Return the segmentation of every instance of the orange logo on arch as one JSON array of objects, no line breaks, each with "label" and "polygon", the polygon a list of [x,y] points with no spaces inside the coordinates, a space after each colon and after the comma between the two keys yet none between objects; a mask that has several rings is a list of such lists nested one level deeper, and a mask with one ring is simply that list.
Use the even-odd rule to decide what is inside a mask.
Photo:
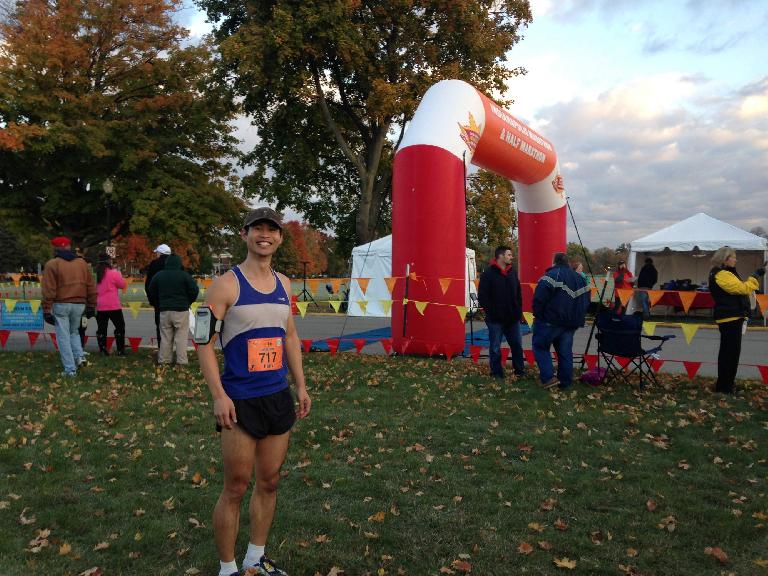
[{"label": "orange logo on arch", "polygon": [[565,190],[563,177],[559,173],[552,182],[552,185],[556,193],[562,196]]},{"label": "orange logo on arch", "polygon": [[469,122],[466,126],[458,122],[461,137],[471,152],[474,152],[480,139],[481,133],[480,135],[481,127],[476,122],[471,112],[468,112],[468,118]]}]

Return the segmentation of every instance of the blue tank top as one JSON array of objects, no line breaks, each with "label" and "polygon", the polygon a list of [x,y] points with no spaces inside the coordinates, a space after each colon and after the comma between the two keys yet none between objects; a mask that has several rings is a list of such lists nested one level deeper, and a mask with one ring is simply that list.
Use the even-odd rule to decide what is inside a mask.
[{"label": "blue tank top", "polygon": [[223,388],[230,398],[239,400],[269,395],[288,387],[287,374],[287,359],[285,353],[285,337],[288,320],[291,314],[290,299],[276,273],[272,271],[276,285],[272,293],[263,293],[254,288],[236,265],[232,270],[238,281],[239,292],[235,304],[227,310],[221,335],[221,342],[224,353],[225,365],[221,378]]}]

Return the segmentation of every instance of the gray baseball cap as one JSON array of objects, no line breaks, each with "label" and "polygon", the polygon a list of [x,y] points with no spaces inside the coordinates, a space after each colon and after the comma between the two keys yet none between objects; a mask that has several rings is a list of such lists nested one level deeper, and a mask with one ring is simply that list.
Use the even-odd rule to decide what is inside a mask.
[{"label": "gray baseball cap", "polygon": [[282,216],[277,212],[271,208],[267,207],[260,207],[251,211],[246,217],[244,221],[243,227],[246,228],[259,221],[268,221],[274,223],[281,231],[283,227],[282,220]]}]

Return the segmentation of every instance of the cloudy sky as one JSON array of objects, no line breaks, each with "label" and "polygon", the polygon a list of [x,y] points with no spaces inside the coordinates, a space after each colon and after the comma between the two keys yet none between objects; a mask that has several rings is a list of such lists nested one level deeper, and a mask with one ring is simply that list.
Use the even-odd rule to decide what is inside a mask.
[{"label": "cloudy sky", "polygon": [[[509,54],[510,66],[524,66],[529,73],[510,81],[508,97],[516,101],[508,110],[550,139],[557,149],[571,206],[584,244],[591,249],[632,241],[701,211],[747,230],[759,225],[768,230],[768,56],[768,1],[756,0],[531,0],[534,18],[523,39]],[[209,30],[203,16],[190,7],[181,18],[196,36]],[[252,142],[256,134],[246,121],[239,123],[241,137]],[[569,220],[569,242],[577,239]]]}]

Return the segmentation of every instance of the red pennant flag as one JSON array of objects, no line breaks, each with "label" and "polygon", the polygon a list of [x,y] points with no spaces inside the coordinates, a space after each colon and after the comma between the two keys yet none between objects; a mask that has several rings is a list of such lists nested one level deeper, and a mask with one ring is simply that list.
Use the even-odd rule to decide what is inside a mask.
[{"label": "red pennant flag", "polygon": [[87,346],[88,341],[90,337],[90,336],[85,335],[83,338],[83,346],[84,348],[86,344]]},{"label": "red pennant flag", "polygon": [[10,330],[0,330],[0,345],[4,348],[6,344],[10,334]]},{"label": "red pennant flag", "polygon": [[435,343],[431,343],[426,345],[429,353],[429,355],[431,358],[434,354],[437,348],[437,344]]},{"label": "red pennant flag", "polygon": [[450,361],[454,355],[454,353],[450,348],[449,350],[448,344],[444,345],[444,353],[446,357],[446,359]]},{"label": "red pennant flag", "polygon": [[505,347],[500,348],[501,358],[501,363],[502,367],[505,366],[510,352],[510,349]]},{"label": "red pennant flag", "polygon": [[404,340],[402,346],[401,354],[405,354],[407,349],[409,346],[412,340],[412,338],[407,338],[409,339]]},{"label": "red pennant flag", "polygon": [[294,315],[300,315],[300,312],[296,304],[298,301],[298,296],[296,295],[291,295],[291,314]]},{"label": "red pennant flag", "polygon": [[312,343],[312,339],[302,339],[301,341],[303,349],[305,353],[309,353],[311,348]]},{"label": "red pennant flag", "polygon": [[139,346],[142,340],[142,337],[128,337],[128,340],[132,350],[134,353],[138,352]]},{"label": "red pennant flag", "polygon": [[367,343],[366,339],[354,339],[353,342],[356,349],[358,355],[360,354],[363,348],[366,344]]},{"label": "red pennant flag", "polygon": [[595,368],[597,364],[598,356],[595,354],[585,354],[584,357],[586,363],[589,370],[590,369],[591,370]]},{"label": "red pennant flag", "polygon": [[27,334],[29,342],[31,349],[35,344],[40,334],[39,332],[34,332],[28,331]]},{"label": "red pennant flag", "polygon": [[690,379],[693,379],[701,366],[702,362],[687,361],[683,361],[684,366]]},{"label": "red pennant flag", "polygon": [[652,359],[651,363],[650,363],[652,370],[656,373],[658,373],[661,367],[664,363],[664,360],[660,359]]},{"label": "red pennant flag", "polygon": [[757,367],[761,375],[763,382],[764,383],[768,384],[768,365],[758,365]]},{"label": "red pennant flag", "polygon": [[195,350],[196,351],[198,350],[199,344],[193,340],[192,339],[192,343]]},{"label": "red pennant flag", "polygon": [[390,356],[392,349],[392,342],[391,338],[383,338],[379,340],[381,344],[384,349],[386,354]]},{"label": "red pennant flag", "polygon": [[110,351],[114,342],[114,337],[112,336],[107,336],[106,341],[106,347],[107,351]]},{"label": "red pennant flag", "polygon": [[627,365],[630,363],[631,359],[629,358],[624,357],[620,356],[614,356],[614,357],[618,363],[622,368],[622,369],[626,369]]},{"label": "red pennant flag", "polygon": [[478,345],[470,345],[469,349],[470,351],[470,355],[474,363],[477,364],[478,362],[480,353],[482,349],[482,347]]},{"label": "red pennant flag", "polygon": [[340,343],[340,339],[327,339],[326,342],[328,344],[329,350],[332,356],[336,354]]},{"label": "red pennant flag", "polygon": [[56,333],[48,333],[46,334],[50,337],[55,349],[58,350],[58,345]]},{"label": "red pennant flag", "polygon": [[526,349],[522,352],[524,352],[524,356],[529,366],[533,366],[535,362],[535,358],[534,355],[533,350],[529,349]]}]

